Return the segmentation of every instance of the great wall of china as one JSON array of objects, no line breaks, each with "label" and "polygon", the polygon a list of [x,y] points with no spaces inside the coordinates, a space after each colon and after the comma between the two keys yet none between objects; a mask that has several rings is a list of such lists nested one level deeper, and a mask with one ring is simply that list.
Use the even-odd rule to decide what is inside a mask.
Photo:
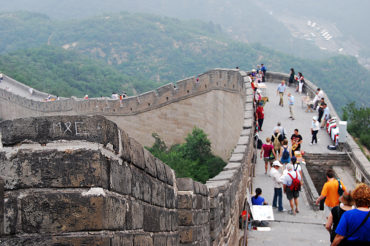
[{"label": "great wall of china", "polygon": [[[0,124],[1,133],[0,164],[0,221],[1,245],[206,245],[237,245],[240,236],[238,231],[239,217],[244,205],[247,190],[252,188],[253,165],[256,153],[253,143],[254,129],[253,96],[246,72],[234,70],[216,69],[200,75],[198,83],[195,77],[164,86],[150,92],[123,100],[81,99],[64,99],[53,102],[42,102],[29,99],[0,88],[0,117],[4,120]],[[181,142],[195,125],[205,130],[213,143],[212,150],[229,162],[223,171],[203,185],[188,178],[176,178],[172,169],[150,154],[144,147],[152,144],[151,133],[156,132],[170,144]],[[350,165],[361,173],[361,181],[369,182],[370,164],[350,135],[347,142],[342,148],[348,151],[351,160]],[[279,73],[267,73],[267,81],[278,82],[289,75]],[[317,87],[308,81],[308,93],[312,94]],[[333,109],[332,114],[337,116]]]}]

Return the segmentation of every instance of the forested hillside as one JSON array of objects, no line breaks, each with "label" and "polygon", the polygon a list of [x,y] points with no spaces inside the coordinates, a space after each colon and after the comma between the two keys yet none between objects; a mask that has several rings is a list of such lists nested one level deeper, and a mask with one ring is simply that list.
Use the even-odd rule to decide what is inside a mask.
[{"label": "forested hillside", "polygon": [[[99,16],[83,20],[56,21],[42,15],[27,13],[0,14],[0,69],[5,73],[41,90],[46,89],[53,93],[66,96],[90,93],[95,96],[125,89],[130,93],[143,92],[159,85],[199,74],[217,67],[233,68],[237,66],[244,70],[253,69],[257,64],[265,63],[269,71],[279,71],[288,73],[290,67],[302,72],[305,77],[323,88],[329,95],[337,109],[354,100],[360,105],[370,105],[367,97],[370,93],[370,72],[358,64],[355,58],[343,56],[317,61],[296,58],[264,47],[258,44],[250,45],[230,39],[218,25],[196,21],[181,21],[176,19],[143,14],[134,14],[124,13]],[[83,70],[76,73],[71,71],[77,67]],[[36,48],[28,51],[24,48]],[[12,61],[12,65],[7,65],[8,61]]]}]

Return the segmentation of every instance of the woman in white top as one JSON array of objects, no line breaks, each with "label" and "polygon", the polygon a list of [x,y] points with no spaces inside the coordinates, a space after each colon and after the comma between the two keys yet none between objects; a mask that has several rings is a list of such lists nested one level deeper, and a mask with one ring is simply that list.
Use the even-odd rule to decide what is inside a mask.
[{"label": "woman in white top", "polygon": [[304,77],[301,72],[298,72],[298,86],[296,91],[300,92],[298,93],[301,94],[303,90],[303,86],[305,82],[304,79]]},{"label": "woman in white top", "polygon": [[317,144],[317,134],[320,128],[319,122],[317,120],[317,116],[313,116],[311,130],[312,137],[312,141],[311,141],[310,145]]}]

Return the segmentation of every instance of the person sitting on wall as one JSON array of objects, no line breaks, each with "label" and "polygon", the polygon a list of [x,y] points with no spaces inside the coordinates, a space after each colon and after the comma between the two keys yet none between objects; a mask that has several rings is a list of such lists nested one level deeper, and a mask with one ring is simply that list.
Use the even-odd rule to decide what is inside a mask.
[{"label": "person sitting on wall", "polygon": [[266,205],[268,204],[265,200],[261,195],[262,193],[262,189],[260,188],[256,188],[255,192],[256,194],[251,199],[252,205]]}]

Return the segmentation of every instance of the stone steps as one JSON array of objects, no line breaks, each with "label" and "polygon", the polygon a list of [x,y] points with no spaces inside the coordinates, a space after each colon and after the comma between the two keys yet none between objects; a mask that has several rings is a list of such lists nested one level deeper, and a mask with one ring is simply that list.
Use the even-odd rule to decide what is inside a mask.
[{"label": "stone steps", "polygon": [[350,167],[346,166],[333,166],[333,169],[336,174],[342,181],[345,186],[346,186],[347,190],[353,190],[356,186],[355,175],[353,171]]}]

